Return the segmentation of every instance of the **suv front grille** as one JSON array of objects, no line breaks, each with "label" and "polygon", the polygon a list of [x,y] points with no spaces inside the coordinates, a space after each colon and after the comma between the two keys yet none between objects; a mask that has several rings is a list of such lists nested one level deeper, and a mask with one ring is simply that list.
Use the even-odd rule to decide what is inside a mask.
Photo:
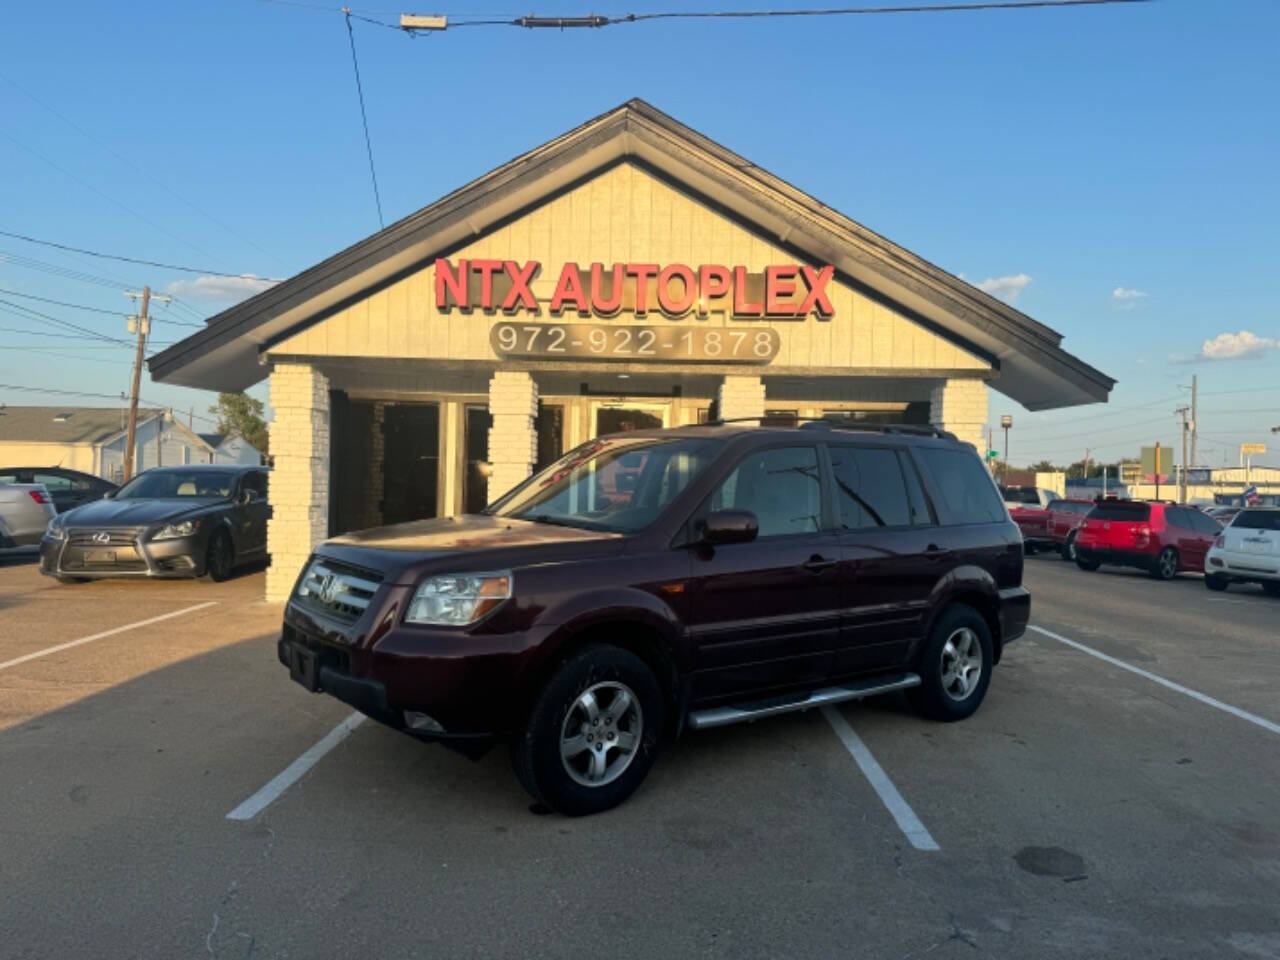
[{"label": "suv front grille", "polygon": [[382,575],[326,558],[319,558],[312,561],[297,588],[295,598],[302,606],[319,611],[333,618],[349,623],[356,621],[366,610],[381,582]]}]

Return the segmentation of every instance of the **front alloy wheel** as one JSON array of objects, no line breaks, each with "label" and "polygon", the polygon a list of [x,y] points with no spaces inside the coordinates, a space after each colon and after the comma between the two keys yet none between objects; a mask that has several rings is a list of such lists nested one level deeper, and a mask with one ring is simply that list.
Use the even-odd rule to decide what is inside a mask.
[{"label": "front alloy wheel", "polygon": [[222,582],[230,578],[233,567],[233,547],[229,536],[225,530],[216,530],[212,536],[208,546],[206,561],[206,570],[210,579],[216,582]]},{"label": "front alloy wheel", "polygon": [[948,637],[942,648],[940,669],[943,689],[947,696],[956,701],[963,701],[976,689],[982,676],[983,661],[981,646],[972,628],[966,626],[958,629]]},{"label": "front alloy wheel", "polygon": [[625,772],[635,758],[643,731],[643,714],[634,691],[621,682],[609,681],[593,685],[577,697],[561,725],[560,756],[565,771],[575,782],[588,787],[597,787],[613,782]]},{"label": "front alloy wheel", "polygon": [[1075,542],[1076,538],[1074,530],[1068,536],[1062,548],[1061,553],[1064,560],[1073,561],[1077,560],[1077,554]]},{"label": "front alloy wheel", "polygon": [[918,661],[920,685],[907,691],[908,700],[924,715],[934,720],[949,721],[964,719],[976,711],[984,698],[990,681],[994,644],[990,627],[981,613],[970,606],[956,603],[944,610],[931,628],[928,641]]}]

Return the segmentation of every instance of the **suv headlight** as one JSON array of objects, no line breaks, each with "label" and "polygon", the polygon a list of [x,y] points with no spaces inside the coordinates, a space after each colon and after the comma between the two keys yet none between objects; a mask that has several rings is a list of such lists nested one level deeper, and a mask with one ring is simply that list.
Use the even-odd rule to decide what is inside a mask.
[{"label": "suv headlight", "polygon": [[161,528],[151,536],[151,540],[155,541],[187,537],[196,533],[200,526],[201,521],[197,519],[168,524]]},{"label": "suv headlight", "polygon": [[50,539],[60,541],[66,539],[66,532],[62,516],[59,515],[50,520],[46,531],[46,536]]},{"label": "suv headlight", "polygon": [[406,622],[433,625],[466,625],[476,621],[498,607],[512,596],[514,578],[509,570],[479,573],[434,575],[424,580],[416,589],[405,616]]}]

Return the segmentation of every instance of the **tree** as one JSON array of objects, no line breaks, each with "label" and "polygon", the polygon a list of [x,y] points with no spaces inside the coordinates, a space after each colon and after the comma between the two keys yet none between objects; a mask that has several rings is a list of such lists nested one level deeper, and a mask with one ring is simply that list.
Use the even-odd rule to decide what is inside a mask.
[{"label": "tree", "polygon": [[1031,465],[1028,469],[1035,472],[1041,472],[1048,473],[1061,472],[1061,468],[1056,466],[1047,460],[1042,460]]},{"label": "tree", "polygon": [[237,432],[249,443],[265,455],[268,451],[269,443],[267,425],[263,416],[264,410],[264,403],[243,393],[219,393],[217,406],[209,408],[209,413],[214,414],[218,417],[217,431],[222,434]]}]

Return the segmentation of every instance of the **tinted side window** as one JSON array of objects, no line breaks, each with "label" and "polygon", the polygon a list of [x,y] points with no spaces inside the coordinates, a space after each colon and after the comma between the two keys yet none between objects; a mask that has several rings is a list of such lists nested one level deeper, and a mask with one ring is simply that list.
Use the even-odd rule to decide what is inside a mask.
[{"label": "tinted side window", "polygon": [[896,450],[889,448],[831,446],[830,451],[839,507],[839,521],[842,528],[851,530],[881,527],[907,526],[912,522],[906,484]]},{"label": "tinted side window", "polygon": [[1167,507],[1164,511],[1164,516],[1166,525],[1173,526],[1183,530],[1194,530],[1194,521],[1189,515],[1190,511],[1174,507]]},{"label": "tinted side window", "polygon": [[921,447],[917,452],[932,476],[946,506],[951,522],[955,524],[996,522],[1006,520],[1006,511],[988,472],[974,454],[964,451]]},{"label": "tinted side window", "polygon": [[916,526],[928,526],[933,524],[935,520],[924,493],[916,466],[906,451],[899,450],[898,454],[904,476],[906,480],[912,524]]},{"label": "tinted side window", "polygon": [[245,475],[242,481],[241,490],[251,490],[257,493],[260,498],[265,499],[267,495],[267,490],[266,475],[259,472],[252,472]]},{"label": "tinted side window", "polygon": [[55,474],[35,472],[33,482],[42,484],[51,492],[73,489],[73,483],[71,479],[67,477]]},{"label": "tinted side window", "polygon": [[1221,529],[1221,525],[1211,517],[1199,511],[1193,511],[1192,514],[1197,530],[1201,532],[1212,534],[1217,534]]},{"label": "tinted side window", "polygon": [[750,454],[742,460],[711,497],[709,510],[740,509],[754,513],[758,521],[760,537],[812,532],[820,530],[822,510],[820,473],[816,447],[807,446],[774,448]]}]

